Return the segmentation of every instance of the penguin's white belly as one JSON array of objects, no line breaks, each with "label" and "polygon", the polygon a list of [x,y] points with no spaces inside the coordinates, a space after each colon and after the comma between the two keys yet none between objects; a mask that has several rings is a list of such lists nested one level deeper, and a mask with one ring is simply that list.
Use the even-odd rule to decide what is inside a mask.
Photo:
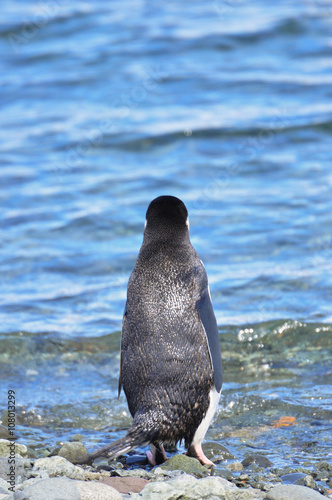
[{"label": "penguin's white belly", "polygon": [[203,419],[196,431],[192,443],[193,446],[200,444],[204,438],[210,424],[215,414],[220,396],[220,392],[219,394],[213,385],[209,395],[210,401],[209,407],[206,414]]}]

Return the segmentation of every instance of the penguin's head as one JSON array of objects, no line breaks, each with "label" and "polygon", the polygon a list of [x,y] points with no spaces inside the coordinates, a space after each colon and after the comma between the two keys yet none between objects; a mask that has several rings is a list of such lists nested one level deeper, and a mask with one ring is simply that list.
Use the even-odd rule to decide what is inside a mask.
[{"label": "penguin's head", "polygon": [[149,204],[146,215],[144,237],[150,240],[152,239],[165,240],[171,239],[174,240],[187,240],[189,237],[189,225],[187,208],[181,200],[173,196],[161,196],[156,198]]}]

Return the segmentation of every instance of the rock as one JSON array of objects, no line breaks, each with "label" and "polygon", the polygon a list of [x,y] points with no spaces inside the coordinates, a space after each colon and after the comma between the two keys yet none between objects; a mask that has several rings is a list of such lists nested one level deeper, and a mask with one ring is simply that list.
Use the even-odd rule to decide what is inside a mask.
[{"label": "rock", "polygon": [[0,439],[0,457],[8,458],[9,456],[10,451],[13,446],[15,446],[15,454],[16,456],[20,455],[21,457],[25,457],[27,454],[27,448],[25,445],[19,444],[13,441],[12,442],[8,440],[4,439]]},{"label": "rock", "polygon": [[44,471],[51,477],[61,476],[65,476],[72,479],[79,479],[84,480],[84,470],[81,468],[74,465],[67,460],[63,457],[58,456],[43,458],[36,460],[32,471]]},{"label": "rock", "polygon": [[137,477],[132,477],[128,476],[126,477],[107,477],[103,478],[100,482],[110,486],[117,490],[118,492],[123,493],[131,493],[129,492],[139,493],[149,482],[145,479]]},{"label": "rock", "polygon": [[11,436],[8,430],[4,425],[0,425],[0,439],[3,439],[8,440]]},{"label": "rock", "polygon": [[230,481],[234,478],[234,476],[231,471],[230,471],[225,468],[216,467],[213,472],[213,476],[216,476],[221,477]]},{"label": "rock", "polygon": [[234,462],[227,465],[226,468],[227,469],[231,471],[236,472],[243,470],[243,466],[241,462]]},{"label": "rock", "polygon": [[233,459],[235,458],[231,452],[225,447],[215,442],[206,442],[202,444],[202,448],[204,453],[208,459],[215,461],[219,461],[229,459]]},{"label": "rock", "polygon": [[7,494],[8,491],[8,487],[10,486],[8,482],[4,479],[0,478],[0,490],[2,490],[6,491]]},{"label": "rock", "polygon": [[89,454],[83,443],[74,441],[74,442],[65,442],[58,452],[58,456],[64,457],[73,464],[78,464],[87,463],[89,456]]},{"label": "rock", "polygon": [[172,472],[170,471],[163,471],[160,467],[156,467],[150,472],[143,469],[139,469],[125,470],[119,469],[111,471],[110,475],[113,477],[129,477],[127,476],[134,477],[141,477],[147,479],[151,479],[156,477],[156,475],[168,475],[168,472]]},{"label": "rock", "polygon": [[[15,476],[16,484],[22,483],[27,476],[26,471],[24,465],[25,461],[22,457],[17,457],[15,460]],[[7,481],[8,477],[7,475],[9,471],[9,467],[8,460],[7,458],[0,458],[0,476],[3,480]]]},{"label": "rock", "polygon": [[[61,500],[82,500],[78,490],[75,486],[76,482],[67,478],[62,478],[54,477],[52,478],[46,479],[35,482],[33,484],[25,486],[23,490],[24,500],[59,500],[61,497]],[[16,500],[16,493],[23,493],[21,492],[15,492],[15,500]]]},{"label": "rock", "polygon": [[272,466],[273,465],[271,461],[266,457],[262,455],[256,454],[252,454],[247,457],[241,462],[244,467],[246,467],[253,463],[257,464],[260,468],[261,467],[267,468]]},{"label": "rock", "polygon": [[95,482],[75,481],[74,483],[80,494],[80,500],[122,500],[122,496],[117,490],[112,487],[105,484],[99,482]]},{"label": "rock", "polygon": [[197,479],[187,474],[183,474],[178,478],[160,482],[151,482],[147,484],[140,494],[132,494],[130,498],[133,500],[145,499],[144,500],[174,500],[178,499],[195,500],[203,499],[216,500],[245,500],[262,499],[263,495],[256,490],[243,490],[236,487],[236,486],[224,479],[219,477],[209,477]]},{"label": "rock", "polygon": [[296,485],[287,485],[285,484],[276,486],[265,495],[268,500],[323,500],[325,497],[318,492],[304,486]]},{"label": "rock", "polygon": [[84,440],[84,436],[81,434],[76,434],[70,438],[70,441],[73,442],[80,442]]},{"label": "rock", "polygon": [[173,456],[163,463],[159,468],[163,470],[180,470],[188,474],[191,474],[196,477],[203,477],[208,475],[209,473],[208,469],[205,466],[201,465],[199,461],[195,458],[186,456],[186,455],[179,454]]},{"label": "rock", "polygon": [[296,472],[295,473],[291,473],[285,474],[279,477],[281,478],[284,484],[295,484],[299,480],[306,476],[306,473]]},{"label": "rock", "polygon": [[298,480],[297,480],[296,484],[305,486],[310,488],[315,489],[317,488],[316,484],[312,476],[310,475],[304,475],[304,477],[303,477]]},{"label": "rock", "polygon": [[131,455],[126,458],[126,465],[144,465],[148,462],[147,461],[146,455],[141,455],[133,454],[135,455]]},{"label": "rock", "polygon": [[14,494],[12,493],[1,493],[0,491],[0,500],[15,500]]}]

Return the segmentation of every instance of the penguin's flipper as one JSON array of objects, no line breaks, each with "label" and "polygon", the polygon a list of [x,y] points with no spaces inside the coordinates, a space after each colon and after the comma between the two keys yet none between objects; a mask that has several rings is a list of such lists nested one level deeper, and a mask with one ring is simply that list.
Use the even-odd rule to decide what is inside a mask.
[{"label": "penguin's flipper", "polygon": [[214,313],[208,285],[206,285],[199,299],[196,303],[197,310],[208,340],[209,351],[213,370],[214,382],[217,392],[220,393],[222,385],[222,369],[221,352],[218,329],[216,319]]},{"label": "penguin's flipper", "polygon": [[[122,387],[122,338],[121,338],[120,357],[120,366],[119,373],[118,392],[118,397],[119,399],[120,395]],[[127,308],[127,303],[126,303],[124,312],[123,316],[122,329],[122,333],[124,329],[124,323],[126,318]]]}]

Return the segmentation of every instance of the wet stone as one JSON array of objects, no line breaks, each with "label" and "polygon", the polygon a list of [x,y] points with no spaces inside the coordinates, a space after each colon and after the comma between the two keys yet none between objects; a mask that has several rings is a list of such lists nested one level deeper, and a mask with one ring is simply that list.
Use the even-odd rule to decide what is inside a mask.
[{"label": "wet stone", "polygon": [[297,472],[298,473],[293,473],[285,474],[279,477],[281,478],[284,484],[293,484],[297,483],[297,481],[302,479],[302,478],[306,477],[306,475],[305,473]]},{"label": "wet stone", "polygon": [[159,468],[164,471],[171,470],[171,471],[176,470],[180,470],[195,477],[200,478],[208,475],[209,473],[208,469],[205,466],[201,465],[199,461],[195,458],[186,456],[186,455],[179,454],[175,455],[162,464]]},{"label": "wet stone", "polygon": [[6,426],[0,425],[0,439],[5,439],[7,440],[12,437],[9,432]]},{"label": "wet stone", "polygon": [[206,442],[201,445],[203,446],[202,447],[203,451],[207,458],[213,461],[220,461],[229,459],[233,459],[235,458],[233,454],[225,447],[215,442]]},{"label": "wet stone", "polygon": [[297,484],[305,486],[316,490],[317,486],[312,476],[310,475],[305,475],[305,476],[299,479],[296,483]]},{"label": "wet stone", "polygon": [[221,468],[217,467],[213,469],[211,475],[221,477],[228,480],[228,481],[232,481],[234,478],[234,476],[231,471],[230,471],[225,468]]},{"label": "wet stone", "polygon": [[243,470],[243,466],[241,462],[234,462],[229,464],[225,467],[229,470],[234,472],[238,472]]},{"label": "wet stone", "polygon": [[126,458],[126,465],[132,466],[133,465],[144,465],[148,462],[147,461],[146,455],[142,455],[134,454],[135,455],[131,455]]},{"label": "wet stone", "polygon": [[271,461],[266,457],[262,455],[256,454],[251,454],[243,460],[242,459],[242,464],[245,468],[246,467],[253,463],[257,464],[260,467],[267,468],[272,466],[273,465]]}]

